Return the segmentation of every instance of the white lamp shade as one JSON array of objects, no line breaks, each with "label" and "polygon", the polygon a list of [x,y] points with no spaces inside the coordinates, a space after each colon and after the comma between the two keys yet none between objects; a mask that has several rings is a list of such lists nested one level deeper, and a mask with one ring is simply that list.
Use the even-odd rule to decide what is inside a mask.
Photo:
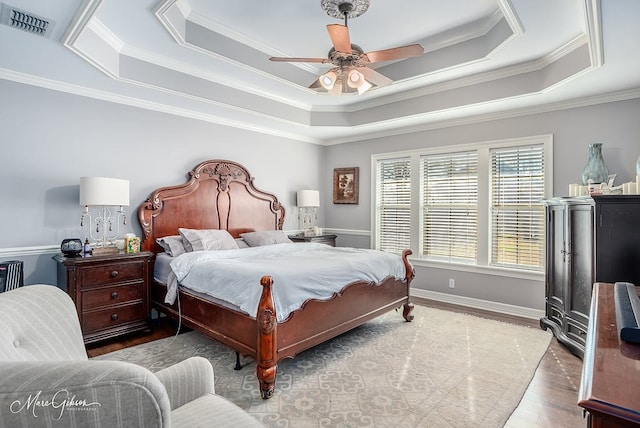
[{"label": "white lamp shade", "polygon": [[315,190],[301,190],[297,192],[297,207],[320,207],[319,198],[319,191]]},{"label": "white lamp shade", "polygon": [[129,181],[127,180],[103,177],[80,177],[80,183],[79,202],[81,206],[129,206]]}]

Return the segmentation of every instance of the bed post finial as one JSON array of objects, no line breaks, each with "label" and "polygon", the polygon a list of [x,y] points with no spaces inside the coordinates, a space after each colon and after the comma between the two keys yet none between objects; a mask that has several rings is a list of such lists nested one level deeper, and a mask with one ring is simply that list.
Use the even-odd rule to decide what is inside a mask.
[{"label": "bed post finial", "polygon": [[272,287],[273,281],[270,276],[263,276],[261,279],[261,284],[263,288],[256,317],[258,334],[257,343],[257,375],[260,385],[260,391],[263,399],[267,399],[271,397],[274,391],[277,366],[277,322],[275,308],[272,293]]}]

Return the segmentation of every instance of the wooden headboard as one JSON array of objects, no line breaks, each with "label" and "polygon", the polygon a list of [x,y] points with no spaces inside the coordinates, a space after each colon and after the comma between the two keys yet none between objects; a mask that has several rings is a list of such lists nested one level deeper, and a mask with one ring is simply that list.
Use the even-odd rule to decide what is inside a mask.
[{"label": "wooden headboard", "polygon": [[178,234],[178,228],[203,229],[226,229],[236,238],[241,233],[259,230],[281,230],[284,222],[285,210],[275,195],[258,190],[253,183],[254,179],[245,167],[235,162],[226,160],[208,160],[197,165],[190,173],[187,183],[156,189],[138,209],[138,217],[142,230],[142,249],[156,253],[163,250],[156,242],[157,238]]}]

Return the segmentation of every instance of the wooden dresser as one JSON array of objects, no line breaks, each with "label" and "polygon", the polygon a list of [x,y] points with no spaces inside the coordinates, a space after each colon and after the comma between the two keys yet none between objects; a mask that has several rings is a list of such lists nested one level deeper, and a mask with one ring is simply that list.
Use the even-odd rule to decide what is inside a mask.
[{"label": "wooden dresser", "polygon": [[588,412],[589,426],[593,428],[615,427],[616,428],[640,426],[640,345],[630,344],[619,339],[616,318],[613,285],[608,283],[596,283],[593,290],[590,314],[591,323],[588,330],[578,404]]},{"label": "wooden dresser", "polygon": [[80,321],[85,344],[111,338],[127,333],[149,329],[150,310],[149,305],[149,279],[150,261],[153,254],[147,251],[134,254],[117,254],[100,256],[67,258],[60,254],[53,257],[57,264],[57,276],[58,286],[67,291],[75,303]]}]

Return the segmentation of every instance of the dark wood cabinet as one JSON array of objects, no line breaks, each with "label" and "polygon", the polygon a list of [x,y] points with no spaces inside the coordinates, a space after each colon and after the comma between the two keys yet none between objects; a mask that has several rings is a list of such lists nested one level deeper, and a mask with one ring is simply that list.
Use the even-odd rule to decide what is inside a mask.
[{"label": "dark wood cabinet", "polygon": [[313,235],[309,236],[299,235],[289,235],[289,239],[295,242],[307,242],[322,243],[330,245],[336,247],[336,239],[337,235],[333,234],[323,234],[321,235]]},{"label": "dark wood cabinet", "polygon": [[601,196],[570,198],[554,198],[546,201],[546,228],[545,317],[540,320],[541,328],[550,328],[558,340],[576,355],[583,357],[589,320],[589,313],[593,283],[624,281],[640,284],[640,197],[633,195],[609,195]]},{"label": "dark wood cabinet", "polygon": [[621,281],[630,282],[640,286],[640,195],[622,195],[618,196],[593,196],[595,203],[596,257],[596,277],[595,282],[602,282],[613,283]]},{"label": "dark wood cabinet", "polygon": [[67,258],[56,254],[58,286],[66,290],[76,305],[85,343],[89,343],[111,338],[124,334],[149,329],[149,272],[152,253],[148,252],[131,254],[117,254],[100,256]]},{"label": "dark wood cabinet", "polygon": [[623,342],[619,338],[616,322],[614,286],[609,283],[595,283],[591,311],[591,317],[594,321],[589,327],[588,335],[578,400],[578,404],[588,412],[588,428],[611,428],[636,427],[640,426],[640,345]]}]

